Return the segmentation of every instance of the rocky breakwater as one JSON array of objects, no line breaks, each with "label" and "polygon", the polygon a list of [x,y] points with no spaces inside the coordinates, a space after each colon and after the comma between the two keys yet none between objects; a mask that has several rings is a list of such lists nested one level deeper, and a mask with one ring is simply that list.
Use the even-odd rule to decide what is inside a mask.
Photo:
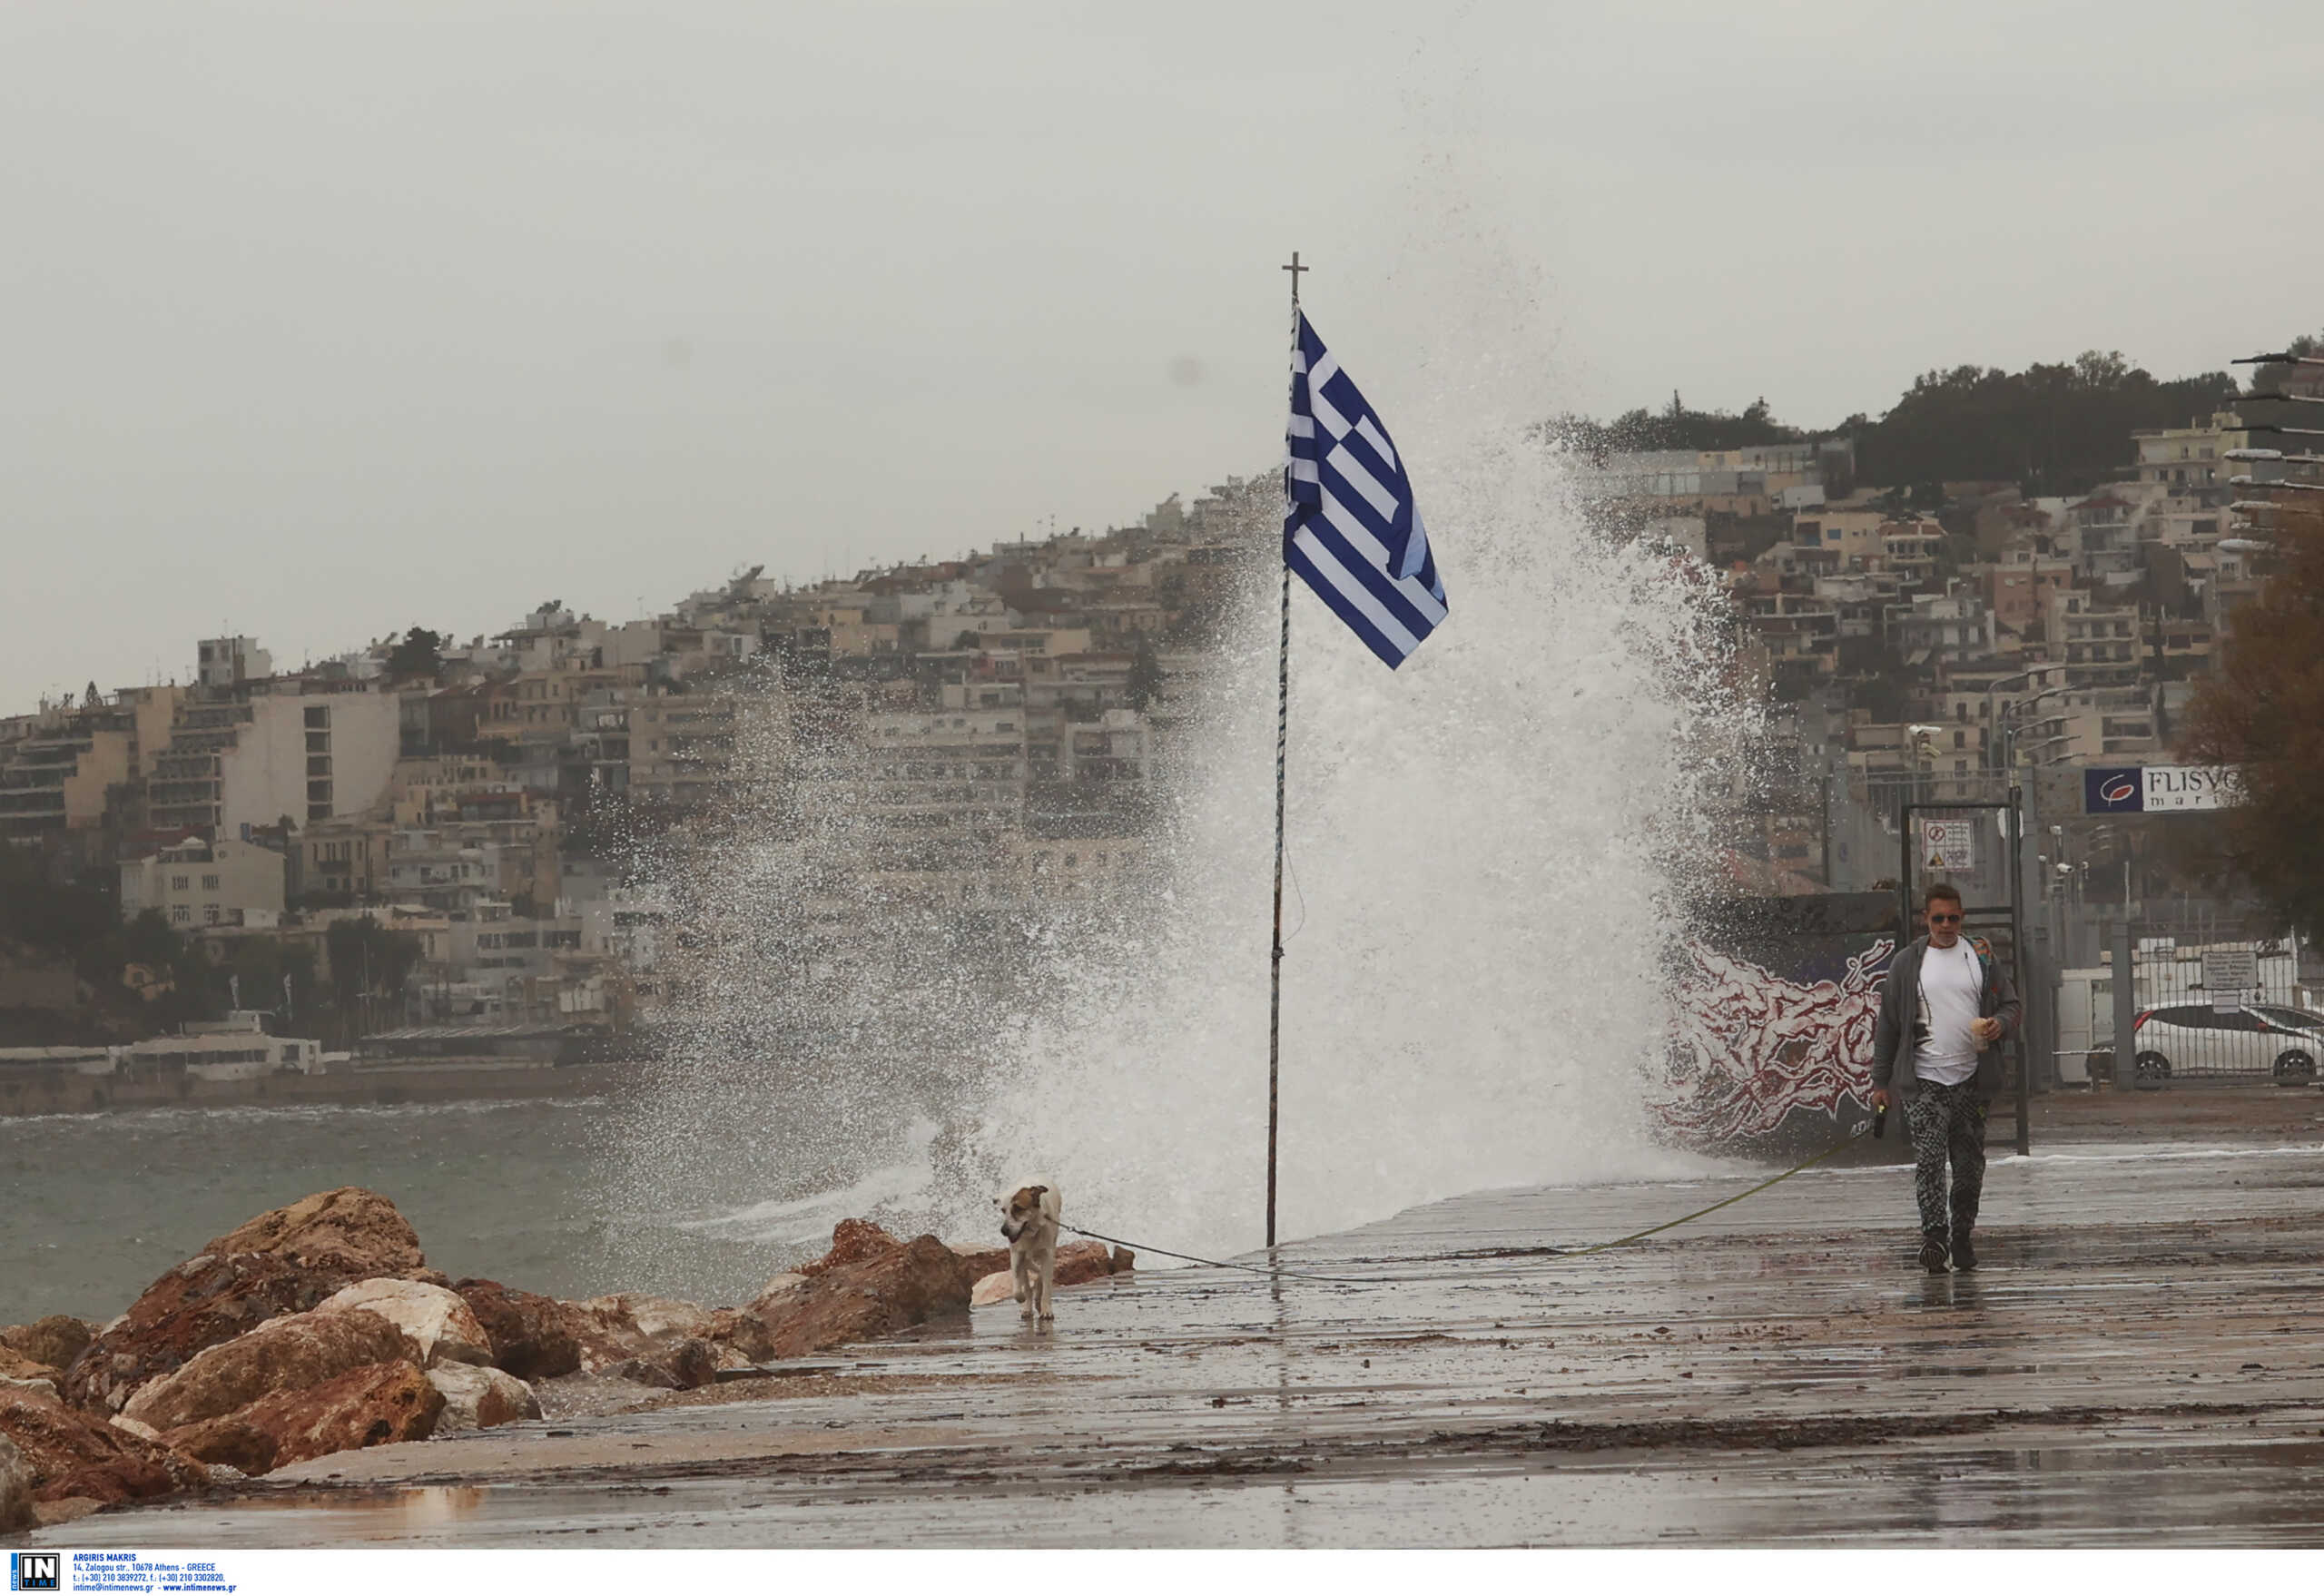
[{"label": "rocky breakwater", "polygon": [[432,1434],[450,1404],[432,1373],[438,1364],[487,1356],[485,1333],[442,1276],[428,1268],[414,1230],[385,1197],[351,1187],[315,1195],[252,1218],[162,1275],[122,1315],[102,1325],[59,1316],[0,1331],[0,1435],[8,1441],[21,1490],[0,1483],[0,1513],[55,1522],[103,1505],[159,1496],[337,1450]]},{"label": "rocky breakwater", "polygon": [[[158,1278],[126,1312],[103,1325],[62,1316],[0,1330],[0,1531],[253,1475],[331,1453],[543,1417],[613,1411],[667,1391],[696,1388],[759,1366],[891,1334],[1009,1296],[1006,1249],[954,1249],[930,1235],[904,1240],[865,1220],[842,1220],[826,1256],[775,1278],[747,1305],[720,1308],[631,1292],[567,1302],[476,1277],[452,1281],[428,1266],[416,1232],[384,1196],[347,1187],[254,1217]],[[1128,1270],[1129,1255],[1079,1243],[1059,1250],[1059,1285],[1070,1286]]]}]

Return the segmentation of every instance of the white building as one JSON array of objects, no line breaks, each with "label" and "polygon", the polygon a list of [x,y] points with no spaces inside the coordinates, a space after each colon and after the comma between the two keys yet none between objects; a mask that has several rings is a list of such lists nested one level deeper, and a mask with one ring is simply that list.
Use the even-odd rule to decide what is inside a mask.
[{"label": "white building", "polygon": [[182,1035],[159,1037],[133,1043],[119,1050],[120,1068],[131,1072],[159,1068],[182,1068],[194,1079],[215,1080],[251,1079],[282,1071],[321,1073],[320,1042],[311,1039],[264,1034],[260,1011],[236,1010],[222,1021],[188,1023]]},{"label": "white building", "polygon": [[270,925],[278,923],[284,908],[288,862],[285,854],[254,844],[222,838],[215,842],[190,841],[163,849],[153,856],[120,863],[120,913],[124,923],[153,910],[176,930],[222,925]]},{"label": "white building", "polygon": [[158,828],[184,827],[216,836],[242,837],[251,828],[273,825],[286,816],[301,823],[359,813],[374,806],[385,791],[399,751],[399,703],[394,695],[373,692],[369,684],[349,683],[337,691],[314,693],[294,678],[277,684],[255,683],[247,696],[183,706],[166,748],[154,759],[148,793],[152,823]]},{"label": "white building", "polygon": [[242,636],[202,640],[198,645],[197,679],[202,687],[215,689],[229,688],[244,682],[266,678],[273,675],[271,654],[259,646],[256,638]]}]

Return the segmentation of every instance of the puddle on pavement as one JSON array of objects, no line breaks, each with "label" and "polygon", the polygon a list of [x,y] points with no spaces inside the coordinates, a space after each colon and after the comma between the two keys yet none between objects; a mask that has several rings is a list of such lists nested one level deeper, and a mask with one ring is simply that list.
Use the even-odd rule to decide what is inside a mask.
[{"label": "puddle on pavement", "polygon": [[[429,1486],[382,1491],[298,1490],[189,1506],[171,1517],[168,1538],[214,1547],[364,1543],[867,1546],[892,1542],[898,1512],[910,1513],[913,1543],[927,1546],[1128,1545],[1278,1547],[1656,1543],[1677,1537],[1711,1546],[1857,1542],[2054,1545],[2312,1543],[2324,1512],[2309,1483],[2324,1465],[2324,1441],[2276,1436],[2188,1442],[2149,1431],[2064,1445],[2015,1446],[1932,1441],[1665,1457],[1648,1469],[1635,1453],[1580,1458],[1521,1455],[1462,1466],[1393,1467],[1241,1478],[1117,1470],[1075,1475],[1066,1514],[1051,1496],[988,1473],[954,1475],[938,1492],[902,1479],[730,1477],[612,1485]],[[76,1545],[153,1540],[153,1515],[101,1515],[72,1526]]]}]

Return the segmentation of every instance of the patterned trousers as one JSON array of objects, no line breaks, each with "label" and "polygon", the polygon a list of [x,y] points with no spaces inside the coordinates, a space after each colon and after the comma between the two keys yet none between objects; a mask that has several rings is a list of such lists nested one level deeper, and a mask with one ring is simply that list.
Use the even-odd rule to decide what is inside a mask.
[{"label": "patterned trousers", "polygon": [[[1988,1107],[1976,1098],[1974,1079],[1954,1085],[1920,1084],[1905,1108],[1915,1157],[1915,1188],[1924,1236],[1943,1238],[1969,1235],[1976,1220],[1985,1166],[1984,1141]],[[1948,1162],[1951,1173],[1949,1230],[1946,1178]]]}]

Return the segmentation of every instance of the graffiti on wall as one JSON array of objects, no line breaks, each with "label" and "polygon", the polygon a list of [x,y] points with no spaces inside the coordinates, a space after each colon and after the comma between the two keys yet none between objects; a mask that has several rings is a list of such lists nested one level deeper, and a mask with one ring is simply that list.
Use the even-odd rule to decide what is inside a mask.
[{"label": "graffiti on wall", "polygon": [[1793,979],[1703,940],[1689,938],[1682,946],[1665,1082],[1655,1109],[1673,1137],[1700,1146],[1747,1144],[1777,1136],[1796,1115],[1837,1118],[1849,1104],[1864,1106],[1869,1094],[1869,1065],[1883,981],[1898,946],[1894,937],[1882,934],[1844,958],[1836,978]]}]

